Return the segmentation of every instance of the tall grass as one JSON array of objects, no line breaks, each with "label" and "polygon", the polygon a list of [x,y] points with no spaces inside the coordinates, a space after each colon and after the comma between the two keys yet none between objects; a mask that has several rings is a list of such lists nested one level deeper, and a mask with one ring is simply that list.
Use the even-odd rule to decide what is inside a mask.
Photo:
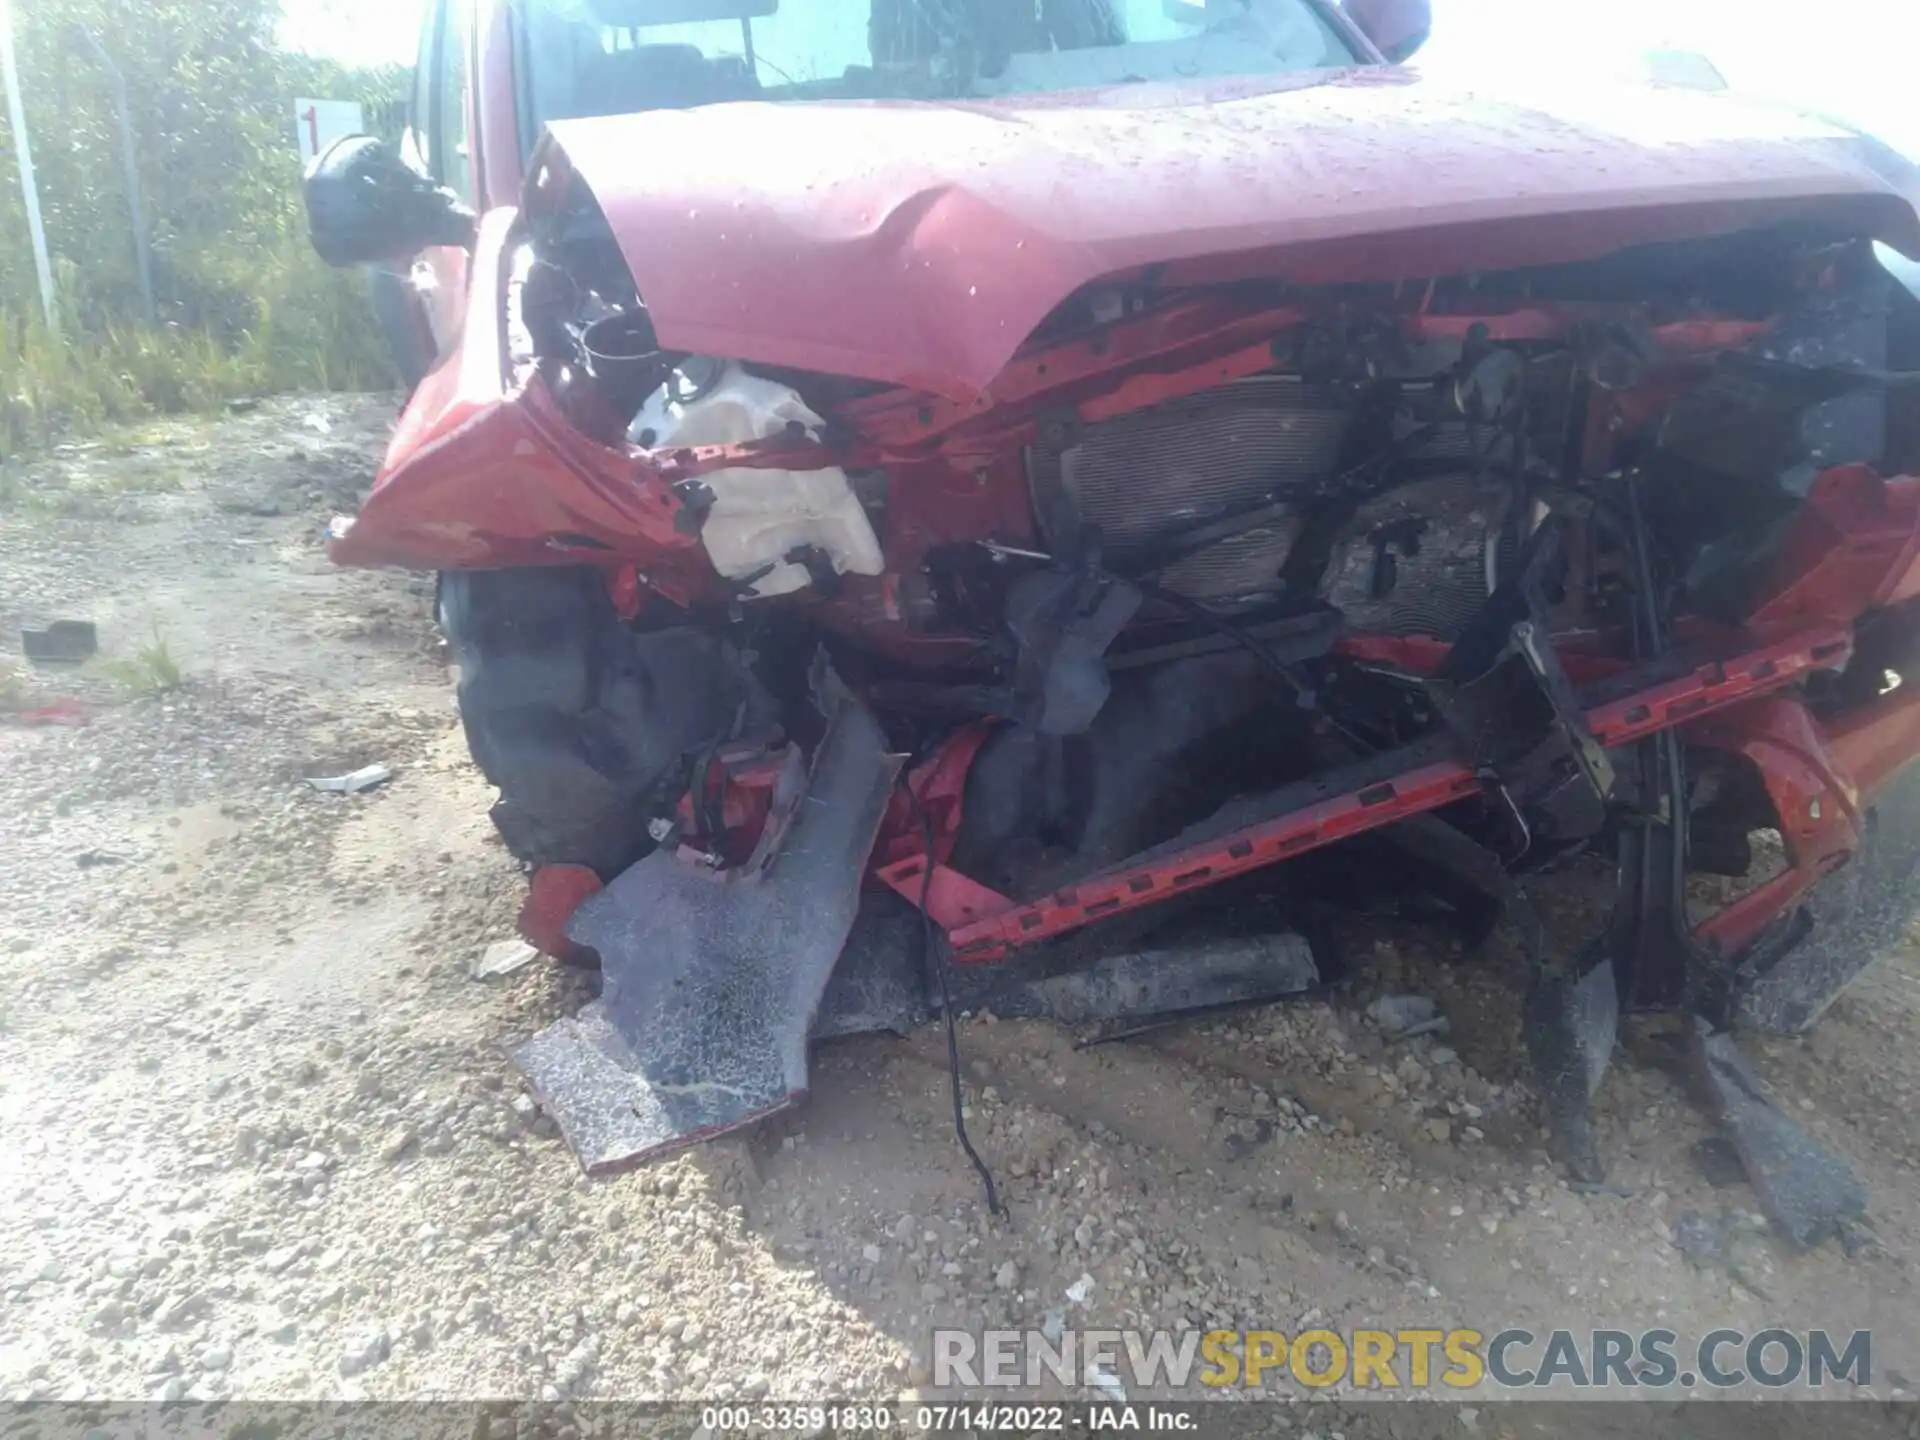
[{"label": "tall grass", "polygon": [[[326,270],[300,237],[288,235],[269,248],[253,249],[229,262],[248,273],[235,277],[235,292],[250,296],[251,317],[224,335],[209,328],[82,320],[83,305],[63,302],[63,335],[55,337],[37,311],[0,310],[0,460],[118,423],[158,414],[217,410],[235,398],[303,389],[350,390],[382,388],[396,380],[360,274]],[[62,299],[82,293],[83,277],[63,274]]]},{"label": "tall grass", "polygon": [[[362,70],[276,48],[282,0],[33,0],[12,6],[20,84],[59,307],[58,338],[44,324],[13,145],[0,142],[0,459],[123,420],[216,408],[232,398],[291,389],[384,386],[393,379],[361,275],[327,272],[307,246],[291,100],[306,95],[362,100],[376,123],[390,124],[408,78],[398,69]],[[132,228],[118,101],[125,97],[157,324],[151,323]],[[117,91],[95,45],[103,48],[124,85]]]}]

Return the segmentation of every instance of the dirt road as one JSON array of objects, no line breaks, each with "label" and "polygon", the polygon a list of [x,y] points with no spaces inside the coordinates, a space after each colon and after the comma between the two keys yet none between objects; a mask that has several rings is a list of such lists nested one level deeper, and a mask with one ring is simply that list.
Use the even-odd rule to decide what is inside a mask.
[{"label": "dirt road", "polygon": [[[490,792],[467,758],[431,621],[429,578],[333,571],[319,546],[325,516],[352,505],[384,438],[388,400],[274,401],[218,424],[184,423],[47,457],[0,484],[0,623],[13,661],[20,623],[65,615],[98,621],[106,660],[71,678],[15,669],[7,704],[78,693],[94,708],[85,728],[0,727],[0,1397],[890,1397],[927,1384],[931,1327],[1529,1327],[1874,1329],[1873,1395],[1899,1395],[1920,1370],[1917,957],[1894,954],[1805,1042],[1753,1041],[1749,1053],[1775,1092],[1867,1181],[1875,1240],[1860,1253],[1789,1254],[1764,1232],[1744,1184],[1712,1188],[1688,1153],[1705,1132],[1660,1033],[1635,1034],[1601,1094],[1602,1136],[1619,1193],[1576,1194],[1558,1180],[1541,1151],[1517,1042],[1517,957],[1506,948],[1464,959],[1386,926],[1347,936],[1356,975],[1334,1002],[1282,1006],[1089,1050],[1049,1026],[976,1017],[961,1026],[972,1132],[1012,1208],[995,1224],[950,1130],[944,1045],[938,1033],[841,1043],[819,1055],[810,1103],[753,1135],[611,1181],[585,1180],[501,1051],[585,997],[580,979],[539,963],[491,985],[468,978],[470,960],[510,931],[521,880],[484,818]],[[1363,1012],[1387,992],[1434,998],[1453,1032],[1390,1046]],[[1732,1223],[1725,1256],[1698,1262],[1674,1246],[1674,1224],[1691,1210]],[[318,794],[302,780],[386,763],[392,781],[356,796]],[[1328,1398],[1275,1380],[1266,1393]]]}]

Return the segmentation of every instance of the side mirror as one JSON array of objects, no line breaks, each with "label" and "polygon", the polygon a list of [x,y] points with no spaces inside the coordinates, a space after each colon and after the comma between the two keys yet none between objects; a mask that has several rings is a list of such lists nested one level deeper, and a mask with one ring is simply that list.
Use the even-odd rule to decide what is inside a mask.
[{"label": "side mirror", "polygon": [[314,159],[306,174],[303,189],[312,242],[321,259],[331,266],[350,266],[406,259],[433,244],[471,246],[475,232],[474,214],[450,191],[407,166],[388,143],[374,136],[343,137]]},{"label": "side mirror", "polygon": [[1395,64],[1404,63],[1426,42],[1431,28],[1431,0],[1344,0],[1344,8],[1348,16],[1386,58]]}]

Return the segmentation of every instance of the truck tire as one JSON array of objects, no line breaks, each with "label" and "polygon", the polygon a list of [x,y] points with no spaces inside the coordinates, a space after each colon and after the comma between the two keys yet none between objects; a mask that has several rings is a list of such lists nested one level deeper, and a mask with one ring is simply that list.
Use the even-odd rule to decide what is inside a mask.
[{"label": "truck tire", "polygon": [[458,702],[472,759],[500,793],[490,815],[512,854],[531,866],[578,863],[610,879],[652,849],[647,820],[679,795],[689,757],[735,732],[752,682],[716,637],[687,626],[634,634],[618,619],[599,571],[583,568],[542,568],[442,572],[438,598],[439,622],[459,666]]}]

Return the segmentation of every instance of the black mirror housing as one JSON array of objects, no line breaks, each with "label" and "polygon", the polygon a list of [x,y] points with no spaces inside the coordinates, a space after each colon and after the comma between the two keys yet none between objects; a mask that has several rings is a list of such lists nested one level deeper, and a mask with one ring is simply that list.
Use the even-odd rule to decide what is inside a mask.
[{"label": "black mirror housing", "polygon": [[355,135],[338,140],[311,163],[304,179],[303,192],[313,247],[326,264],[338,267],[404,260],[430,245],[472,246],[475,230],[474,214],[454,193],[407,166],[388,143],[374,136]]}]

